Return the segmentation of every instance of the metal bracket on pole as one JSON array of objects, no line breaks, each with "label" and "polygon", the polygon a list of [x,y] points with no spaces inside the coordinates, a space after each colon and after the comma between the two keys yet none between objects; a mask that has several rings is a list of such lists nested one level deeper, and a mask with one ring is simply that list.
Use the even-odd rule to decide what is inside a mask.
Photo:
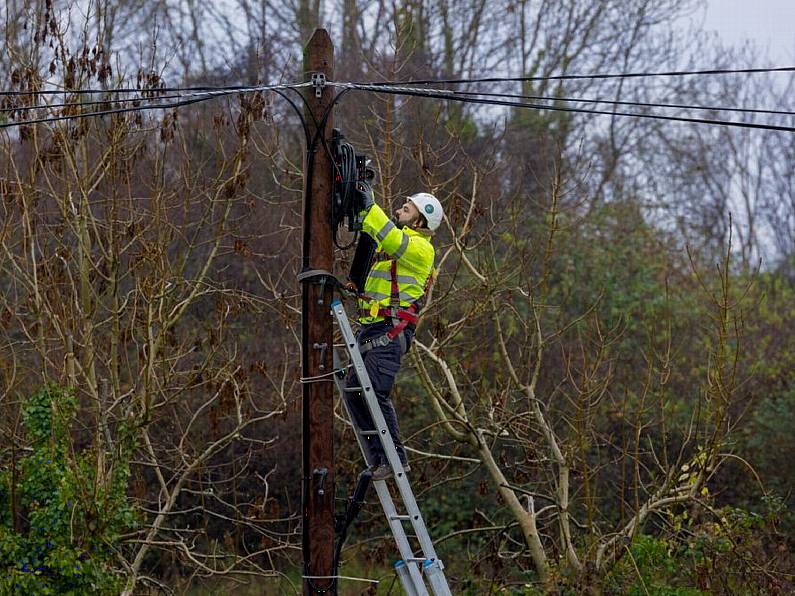
[{"label": "metal bracket on pole", "polygon": [[313,472],[313,477],[319,478],[317,493],[321,497],[325,495],[325,481],[328,474],[328,469],[324,467],[322,468],[316,468]]},{"label": "metal bracket on pole", "polygon": [[316,98],[321,98],[323,89],[326,85],[326,74],[317,72],[319,73],[311,73],[311,82],[312,86],[315,90],[315,94]]},{"label": "metal bracket on pole", "polygon": [[324,342],[322,343],[315,342],[313,345],[313,349],[320,351],[319,362],[320,360],[318,367],[321,371],[325,370],[325,366],[323,363],[325,358],[325,354],[328,346],[328,344]]},{"label": "metal bracket on pole", "polygon": [[320,285],[320,291],[317,303],[319,304],[323,304],[325,297],[326,287],[330,282],[332,289],[336,287],[343,288],[343,284],[331,273],[325,270],[319,269],[307,269],[298,274],[297,278],[300,283],[308,282],[312,283],[316,283]]}]

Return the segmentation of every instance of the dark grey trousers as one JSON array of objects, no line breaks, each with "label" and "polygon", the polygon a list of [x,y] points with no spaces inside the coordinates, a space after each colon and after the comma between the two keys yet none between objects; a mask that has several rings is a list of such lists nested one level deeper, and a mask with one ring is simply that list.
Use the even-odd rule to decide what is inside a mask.
[{"label": "dark grey trousers", "polygon": [[[389,396],[401,363],[402,353],[399,340],[395,339],[389,345],[375,347],[364,353],[364,363],[378,401],[382,413],[400,459],[403,464],[407,463],[406,453],[400,434],[395,410]],[[361,392],[344,394],[348,410],[356,425],[362,430],[374,430],[375,426],[364,398]],[[382,336],[392,328],[392,323],[381,322],[369,325],[363,325],[357,336],[359,344]],[[387,463],[382,444],[378,437],[367,437],[368,452],[367,457],[369,465],[379,465]],[[356,373],[352,368],[346,379],[346,387],[356,387],[360,386]],[[408,326],[404,331],[407,347],[410,346],[414,330]]]}]

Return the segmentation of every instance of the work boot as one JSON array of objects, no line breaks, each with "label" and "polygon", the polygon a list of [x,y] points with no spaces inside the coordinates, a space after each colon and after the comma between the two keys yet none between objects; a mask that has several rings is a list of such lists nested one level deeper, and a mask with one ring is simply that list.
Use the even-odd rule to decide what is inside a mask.
[{"label": "work boot", "polygon": [[[372,468],[372,480],[377,481],[385,480],[393,476],[393,470],[389,464],[382,464]],[[403,468],[404,472],[410,471],[410,467],[407,463],[403,464]]]}]

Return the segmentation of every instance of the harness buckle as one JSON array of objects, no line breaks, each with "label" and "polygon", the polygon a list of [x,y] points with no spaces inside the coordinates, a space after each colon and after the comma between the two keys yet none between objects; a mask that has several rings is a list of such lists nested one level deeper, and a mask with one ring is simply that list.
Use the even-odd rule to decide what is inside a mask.
[{"label": "harness buckle", "polygon": [[388,332],[376,338],[367,341],[359,345],[359,350],[362,355],[372,349],[389,345],[393,341],[397,339],[401,348],[401,354],[407,354],[408,345],[404,331],[405,327],[404,325],[393,337],[392,332]]}]

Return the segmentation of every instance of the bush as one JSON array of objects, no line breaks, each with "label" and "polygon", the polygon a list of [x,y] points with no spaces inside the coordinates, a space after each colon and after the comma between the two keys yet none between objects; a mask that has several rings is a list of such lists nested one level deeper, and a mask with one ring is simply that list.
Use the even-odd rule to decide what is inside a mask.
[{"label": "bush", "polygon": [[23,406],[23,421],[28,449],[23,457],[11,462],[3,462],[0,468],[0,564],[0,594],[119,594],[123,580],[113,564],[119,535],[134,525],[134,514],[125,497],[130,470],[125,458],[114,466],[97,465],[96,451],[89,449],[75,454],[69,431],[77,411],[77,401],[71,391],[55,386],[48,386],[33,395]]},{"label": "bush", "polygon": [[670,514],[666,532],[660,535],[641,534],[635,537],[624,556],[605,580],[605,594],[673,596],[697,596],[705,594],[730,596],[736,594],[759,595],[791,593],[791,585],[787,582],[786,537],[779,532],[778,528],[783,507],[780,499],[769,498],[762,500],[766,511],[760,514],[733,507],[727,507],[700,512],[696,507],[692,516],[686,508],[677,514]]}]

